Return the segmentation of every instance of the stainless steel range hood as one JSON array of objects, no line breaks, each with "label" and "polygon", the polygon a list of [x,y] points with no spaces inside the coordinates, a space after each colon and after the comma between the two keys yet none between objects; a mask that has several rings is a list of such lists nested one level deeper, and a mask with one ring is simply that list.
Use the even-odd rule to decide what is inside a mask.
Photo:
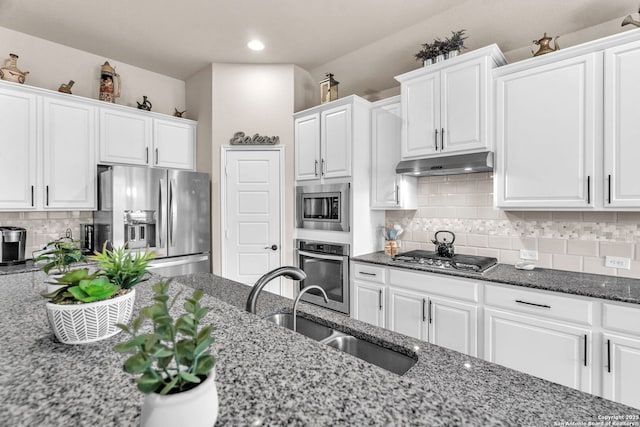
[{"label": "stainless steel range hood", "polygon": [[401,161],[396,168],[396,173],[418,176],[449,175],[469,173],[488,172],[493,171],[493,152],[481,152],[476,153],[410,160]]}]

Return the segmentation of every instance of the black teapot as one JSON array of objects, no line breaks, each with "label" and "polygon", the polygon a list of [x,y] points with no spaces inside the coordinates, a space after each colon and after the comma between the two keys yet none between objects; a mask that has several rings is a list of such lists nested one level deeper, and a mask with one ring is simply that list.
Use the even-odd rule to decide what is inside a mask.
[{"label": "black teapot", "polygon": [[[454,248],[453,244],[455,240],[455,235],[452,231],[442,230],[435,233],[434,238],[432,241],[436,247],[436,251],[439,256],[444,257],[452,258],[454,255]],[[440,241],[437,236],[442,233],[447,233],[451,236],[451,240],[449,242],[445,236]]]}]

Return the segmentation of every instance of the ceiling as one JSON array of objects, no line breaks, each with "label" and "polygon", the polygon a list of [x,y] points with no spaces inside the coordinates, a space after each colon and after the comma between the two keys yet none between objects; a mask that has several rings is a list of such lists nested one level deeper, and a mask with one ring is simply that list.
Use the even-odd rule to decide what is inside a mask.
[{"label": "ceiling", "polygon": [[[637,11],[637,0],[535,0],[360,0],[113,0],[101,3],[96,0],[0,0],[0,26],[184,80],[210,63],[292,63],[310,71],[313,78],[319,79],[330,70],[341,83],[340,95],[355,93],[363,95],[396,86],[393,76],[418,67],[412,56],[424,42],[449,35],[452,30],[466,29],[469,37],[465,44],[472,49],[496,42],[505,51],[527,46],[545,31],[551,35],[571,33]],[[250,51],[245,45],[252,38],[260,38],[267,47],[261,52]]]}]

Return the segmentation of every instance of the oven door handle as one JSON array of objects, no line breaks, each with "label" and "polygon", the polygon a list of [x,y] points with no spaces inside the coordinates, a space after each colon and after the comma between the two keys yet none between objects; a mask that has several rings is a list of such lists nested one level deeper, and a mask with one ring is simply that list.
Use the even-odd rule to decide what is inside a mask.
[{"label": "oven door handle", "polygon": [[298,250],[298,254],[304,256],[311,257],[309,258],[314,258],[330,260],[343,261],[345,257],[346,256],[339,255],[321,254],[317,253],[313,253],[300,250]]}]

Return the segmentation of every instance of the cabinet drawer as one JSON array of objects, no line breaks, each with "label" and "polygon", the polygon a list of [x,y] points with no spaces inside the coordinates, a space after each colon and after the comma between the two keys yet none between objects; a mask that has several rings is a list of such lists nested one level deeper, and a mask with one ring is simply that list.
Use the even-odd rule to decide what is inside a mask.
[{"label": "cabinet drawer", "polygon": [[623,306],[606,303],[603,303],[603,328],[609,330],[632,334],[640,336],[640,306],[636,307]]},{"label": "cabinet drawer", "polygon": [[470,280],[455,278],[441,274],[419,273],[398,269],[389,269],[389,284],[404,288],[457,299],[475,302],[478,302],[478,284]]},{"label": "cabinet drawer", "polygon": [[369,264],[354,264],[354,277],[357,279],[364,280],[370,282],[382,283],[386,283],[385,268],[381,267],[374,266]]},{"label": "cabinet drawer", "polygon": [[588,325],[592,325],[593,321],[592,317],[593,307],[593,302],[573,297],[566,297],[547,293],[539,291],[533,291],[493,285],[485,285],[485,304],[525,313],[529,313],[552,318]]}]

